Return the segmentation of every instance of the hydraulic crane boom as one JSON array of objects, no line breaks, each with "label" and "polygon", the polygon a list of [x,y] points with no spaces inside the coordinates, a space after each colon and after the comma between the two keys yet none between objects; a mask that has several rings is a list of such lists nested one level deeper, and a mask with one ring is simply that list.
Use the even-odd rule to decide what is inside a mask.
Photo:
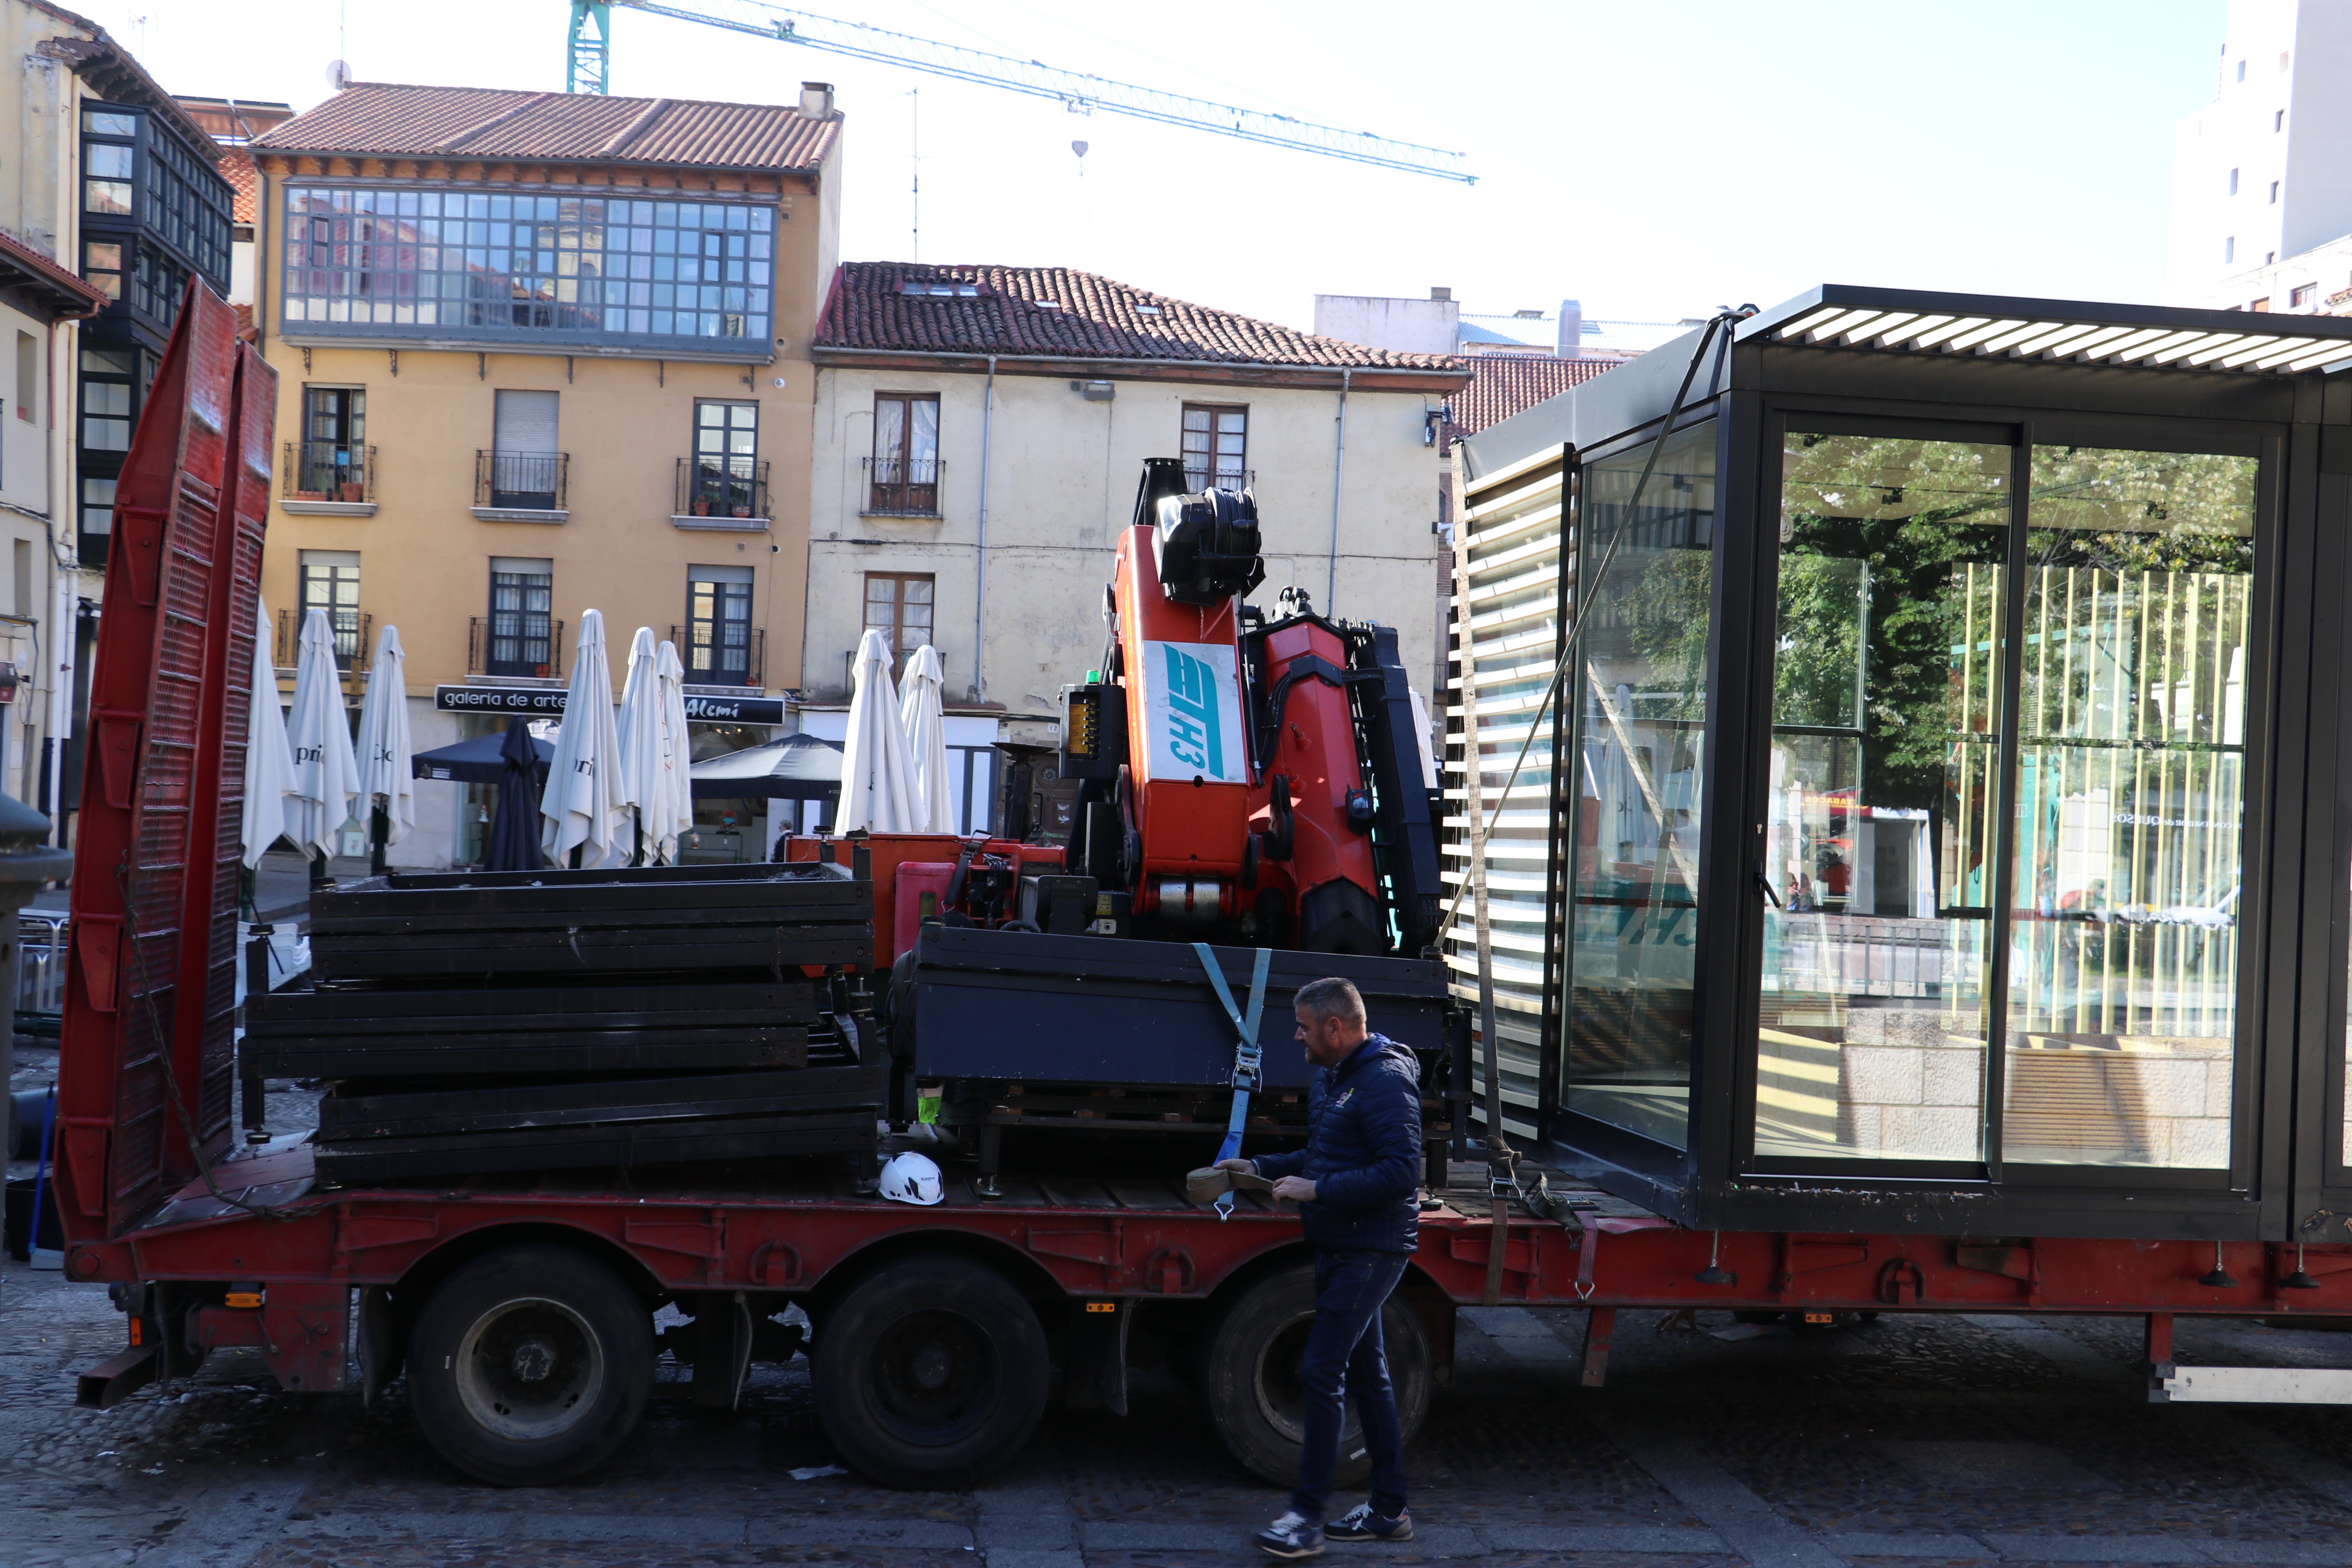
[{"label": "hydraulic crane boom", "polygon": [[751,0],[702,0],[691,6],[641,0],[572,0],[567,91],[602,93],[607,90],[610,8],[618,5],[1063,102],[1077,113],[1100,110],[1404,172],[1472,183],[1463,154],[1087,75]]}]

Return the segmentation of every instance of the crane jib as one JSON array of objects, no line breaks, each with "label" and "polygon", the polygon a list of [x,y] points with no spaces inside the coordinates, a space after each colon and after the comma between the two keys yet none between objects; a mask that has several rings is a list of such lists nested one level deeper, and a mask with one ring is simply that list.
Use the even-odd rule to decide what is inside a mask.
[{"label": "crane jib", "polygon": [[1096,110],[1404,172],[1474,184],[1465,154],[1076,72],[750,0],[706,0],[697,7],[661,4],[650,0],[573,0],[571,39],[573,91],[604,92],[610,48],[605,13],[614,5],[804,46],[963,81],[1055,100],[1087,113]]}]

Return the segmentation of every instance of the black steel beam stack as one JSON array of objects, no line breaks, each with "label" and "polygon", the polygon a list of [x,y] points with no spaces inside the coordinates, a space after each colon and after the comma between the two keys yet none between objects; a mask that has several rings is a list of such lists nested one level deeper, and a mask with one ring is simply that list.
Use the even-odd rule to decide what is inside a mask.
[{"label": "black steel beam stack", "polygon": [[867,1017],[851,1008],[845,973],[872,954],[872,887],[842,867],[817,863],[522,873],[394,874],[320,894],[313,901],[310,983],[248,1000],[246,1071],[328,1080],[314,1152],[322,1181],[364,1183],[567,1168],[650,1165],[872,1150],[888,1075]]}]

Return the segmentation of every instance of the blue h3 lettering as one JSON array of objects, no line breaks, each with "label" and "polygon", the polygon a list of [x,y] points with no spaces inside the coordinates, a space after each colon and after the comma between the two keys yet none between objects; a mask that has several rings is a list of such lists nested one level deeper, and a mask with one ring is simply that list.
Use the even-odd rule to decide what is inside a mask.
[{"label": "blue h3 lettering", "polygon": [[1168,748],[1178,762],[1221,779],[1223,773],[1216,672],[1207,662],[1184,653],[1173,644],[1165,646],[1169,702]]}]

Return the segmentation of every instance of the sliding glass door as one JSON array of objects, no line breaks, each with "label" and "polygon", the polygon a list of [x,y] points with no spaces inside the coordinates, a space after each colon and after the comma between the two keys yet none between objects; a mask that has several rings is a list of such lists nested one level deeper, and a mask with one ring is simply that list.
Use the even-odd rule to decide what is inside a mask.
[{"label": "sliding glass door", "polygon": [[1754,1162],[1764,1170],[1865,1161],[1886,1172],[1962,1174],[2001,1164],[2220,1170],[2231,1163],[2258,460],[2250,457],[2019,443],[2006,433],[1834,426],[1790,428],[1780,447],[1770,755],[1762,817],[1763,949],[1755,1035]]}]

